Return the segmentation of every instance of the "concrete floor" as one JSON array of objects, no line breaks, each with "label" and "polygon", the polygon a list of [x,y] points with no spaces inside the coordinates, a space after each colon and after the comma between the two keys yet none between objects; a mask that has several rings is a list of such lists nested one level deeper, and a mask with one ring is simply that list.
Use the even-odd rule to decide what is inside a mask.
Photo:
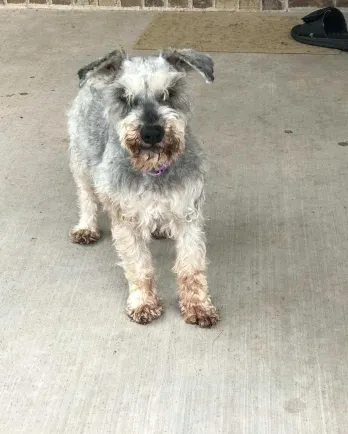
[{"label": "concrete floor", "polygon": [[108,230],[99,245],[84,247],[69,244],[67,232],[76,221],[75,189],[68,169],[66,119],[65,113],[77,90],[76,69],[121,44],[127,49],[152,18],[153,13],[131,12],[70,12],[24,10],[0,11],[2,42],[0,53],[0,299],[0,433],[198,434],[294,434],[347,433],[348,419],[348,260],[348,148],[337,144],[348,141],[348,55],[321,56],[213,54],[216,65],[216,83],[210,87],[198,78],[191,81],[195,101],[194,127],[203,142],[211,164],[207,195],[207,227],[210,289],[223,318],[216,328],[203,330],[184,324],[179,315],[175,296],[176,281],[170,270],[173,260],[173,246],[167,242],[153,244],[160,292],[167,310],[161,319],[145,327],[130,323],[124,312],[127,290],[122,270],[114,265],[116,258]]}]

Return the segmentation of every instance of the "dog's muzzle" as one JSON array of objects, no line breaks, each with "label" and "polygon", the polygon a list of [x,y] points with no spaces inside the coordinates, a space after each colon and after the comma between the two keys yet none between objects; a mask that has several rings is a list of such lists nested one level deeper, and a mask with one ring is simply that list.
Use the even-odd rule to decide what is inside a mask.
[{"label": "dog's muzzle", "polygon": [[154,146],[158,144],[163,140],[165,133],[165,131],[163,127],[158,125],[145,125],[141,128],[140,132],[140,136],[142,140],[141,148],[145,150],[149,150]]}]

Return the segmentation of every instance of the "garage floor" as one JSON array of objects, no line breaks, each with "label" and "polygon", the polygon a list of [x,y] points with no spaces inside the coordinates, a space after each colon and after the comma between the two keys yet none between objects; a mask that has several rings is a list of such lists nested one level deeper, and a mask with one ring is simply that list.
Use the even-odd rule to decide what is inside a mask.
[{"label": "garage floor", "polygon": [[193,125],[210,161],[207,195],[208,274],[212,296],[221,313],[221,322],[214,329],[204,330],[184,324],[177,309],[175,276],[170,272],[174,256],[171,242],[153,242],[159,287],[166,311],[163,318],[145,327],[130,323],[124,312],[127,290],[122,270],[115,265],[116,259],[105,217],[103,221],[104,237],[98,245],[85,247],[69,244],[67,233],[77,220],[74,185],[68,169],[66,112],[77,90],[76,69],[120,45],[128,49],[153,17],[153,13],[10,10],[0,10],[1,45],[0,66],[0,433],[200,434],[326,434],[346,433],[348,424],[348,145],[348,54],[330,56],[215,54],[216,83],[209,87],[199,77],[191,79],[195,106]]}]

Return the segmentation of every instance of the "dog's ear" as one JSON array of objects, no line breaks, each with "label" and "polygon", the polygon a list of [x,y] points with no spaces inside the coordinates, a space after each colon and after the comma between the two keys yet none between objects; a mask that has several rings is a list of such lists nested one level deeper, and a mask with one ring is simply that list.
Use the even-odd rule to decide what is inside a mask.
[{"label": "dog's ear", "polygon": [[209,55],[197,52],[191,49],[168,49],[163,52],[162,55],[176,70],[188,72],[192,70],[195,70],[201,74],[206,80],[209,83],[214,81],[214,64],[212,59]]},{"label": "dog's ear", "polygon": [[126,56],[125,52],[121,50],[115,50],[104,57],[93,62],[86,66],[82,68],[78,71],[79,87],[82,87],[86,82],[90,82],[90,85],[97,87],[102,87],[112,82],[116,77],[119,71]]}]

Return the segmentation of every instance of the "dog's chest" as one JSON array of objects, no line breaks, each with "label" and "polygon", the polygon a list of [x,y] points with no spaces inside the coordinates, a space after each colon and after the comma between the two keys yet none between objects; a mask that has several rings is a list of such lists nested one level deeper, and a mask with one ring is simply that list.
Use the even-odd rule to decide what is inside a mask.
[{"label": "dog's chest", "polygon": [[122,211],[125,217],[141,225],[150,225],[154,222],[168,222],[174,220],[180,220],[183,216],[182,204],[178,204],[179,198],[174,195],[169,195],[165,196],[163,195],[153,194],[149,192],[137,195],[132,195],[132,197],[124,198],[120,203]]},{"label": "dog's chest", "polygon": [[135,228],[147,231],[152,231],[159,227],[166,228],[170,228],[171,232],[177,230],[184,222],[194,218],[197,213],[194,196],[185,194],[185,191],[181,191],[169,192],[165,195],[156,193],[149,191],[145,191],[137,194],[136,193],[105,195],[100,196],[101,201],[105,205],[109,212],[119,219],[126,222]]},{"label": "dog's chest", "polygon": [[188,178],[185,183],[183,179],[178,179],[175,185],[165,184],[160,185],[150,180],[145,180],[141,183],[137,182],[128,175],[128,177],[116,177],[115,173],[119,174],[121,173],[110,170],[104,170],[95,173],[95,185],[98,196],[105,207],[115,218],[122,221],[126,221],[135,228],[152,230],[154,226],[166,226],[172,228],[171,231],[176,227],[181,227],[183,223],[199,218],[200,214],[200,209],[199,205],[202,201],[203,197],[203,176],[199,176],[193,181]]}]

